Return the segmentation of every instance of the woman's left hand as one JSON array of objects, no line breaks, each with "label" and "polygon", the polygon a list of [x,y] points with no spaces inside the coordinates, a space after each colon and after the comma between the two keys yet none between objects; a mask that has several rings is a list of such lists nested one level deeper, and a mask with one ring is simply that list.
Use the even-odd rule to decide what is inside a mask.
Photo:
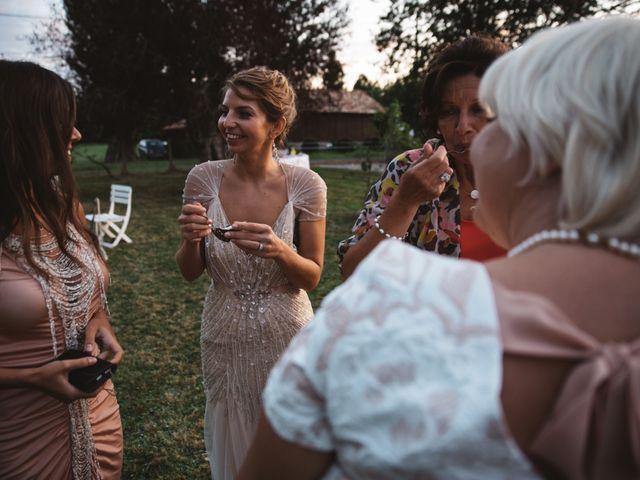
[{"label": "woman's left hand", "polygon": [[275,234],[269,225],[249,222],[240,222],[238,221],[233,223],[233,230],[225,233],[225,237],[230,239],[236,245],[246,253],[265,258],[274,258],[280,255],[284,247],[282,240]]}]

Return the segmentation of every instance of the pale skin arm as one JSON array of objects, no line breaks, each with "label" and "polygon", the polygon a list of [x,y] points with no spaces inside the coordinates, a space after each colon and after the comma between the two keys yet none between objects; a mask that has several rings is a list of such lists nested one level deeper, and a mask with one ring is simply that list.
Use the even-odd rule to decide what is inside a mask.
[{"label": "pale skin arm", "polygon": [[195,280],[203,273],[205,266],[201,253],[201,243],[205,237],[211,234],[211,221],[207,216],[206,209],[199,203],[183,205],[181,213],[178,218],[178,222],[180,226],[180,234],[181,238],[180,245],[175,255],[175,259],[184,278],[189,281]]},{"label": "pale skin arm", "polygon": [[72,370],[89,366],[95,364],[97,360],[93,356],[84,358],[56,361],[52,361],[39,367],[27,368],[0,368],[0,388],[31,388],[39,390],[64,402],[68,402],[82,398],[89,398],[95,396],[100,389],[90,393],[83,392],[71,385],[68,381],[68,373]]},{"label": "pale skin arm", "polygon": [[[446,150],[442,145],[434,153],[431,144],[425,142],[423,159],[415,162],[402,176],[398,187],[378,220],[379,224],[384,231],[392,236],[401,237],[406,233],[420,205],[433,200],[441,195],[446,185],[439,177],[446,172],[450,175],[454,172],[449,165],[446,154]],[[359,264],[385,237],[375,228],[371,228],[355,245],[351,246],[343,258],[342,267],[342,277],[345,281],[353,272]]]},{"label": "pale skin arm", "polygon": [[236,480],[306,480],[319,479],[329,468],[334,460],[335,454],[331,452],[325,452],[308,449],[280,438],[272,428],[266,417],[262,414],[258,424],[257,432]]},{"label": "pale skin arm", "polygon": [[[292,286],[308,291],[314,289],[319,283],[323,267],[325,234],[325,228],[326,222],[324,218],[316,221],[299,221],[300,244],[297,252],[275,235],[270,226],[265,224],[235,221],[232,226],[236,231],[227,232],[225,236],[233,242],[246,253],[264,258],[271,258],[278,263]],[[262,250],[258,250],[261,243],[263,245]]]}]

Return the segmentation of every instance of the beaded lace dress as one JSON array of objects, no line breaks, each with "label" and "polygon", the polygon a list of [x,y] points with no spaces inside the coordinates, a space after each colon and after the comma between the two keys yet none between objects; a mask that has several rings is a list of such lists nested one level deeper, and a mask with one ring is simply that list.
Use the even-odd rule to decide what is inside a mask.
[{"label": "beaded lace dress", "polygon": [[[40,273],[27,262],[24,254],[21,237],[11,233],[0,247],[0,256],[3,249],[14,259],[17,266],[32,277],[40,286],[47,310],[51,340],[50,360],[66,349],[82,349],[85,327],[97,308],[106,309],[105,278],[100,263],[87,243],[74,228],[69,226],[69,234],[73,242],[68,242],[67,249],[79,262],[75,261],[61,251],[55,238],[50,234],[43,232],[40,243],[30,243],[34,262],[47,276]],[[70,437],[71,441],[71,461],[73,478],[77,480],[103,478],[97,457],[90,419],[89,400],[81,399],[68,404]],[[63,333],[64,345],[59,345],[59,333]],[[62,332],[57,331],[62,325]]]},{"label": "beaded lace dress", "polygon": [[[212,475],[217,480],[234,477],[243,459],[256,427],[261,401],[261,393],[272,367],[291,339],[313,315],[312,307],[305,291],[292,287],[275,261],[246,254],[232,243],[222,241],[212,235],[205,240],[206,268],[212,282],[205,299],[202,317],[201,336],[202,365],[206,395],[205,440],[212,468]],[[288,200],[272,227],[275,234],[294,248],[294,221],[314,221],[324,217],[326,206],[326,185],[317,174],[307,169],[281,164],[286,177]],[[218,197],[218,193],[224,170],[230,161],[217,161],[197,165],[190,173],[185,186],[185,202],[198,201],[206,207],[215,228],[230,224]]]}]

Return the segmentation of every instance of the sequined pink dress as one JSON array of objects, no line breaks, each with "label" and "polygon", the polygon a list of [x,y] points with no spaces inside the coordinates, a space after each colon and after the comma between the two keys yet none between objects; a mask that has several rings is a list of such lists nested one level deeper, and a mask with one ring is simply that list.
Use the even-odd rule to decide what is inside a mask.
[{"label": "sequined pink dress", "polygon": [[[313,311],[306,292],[291,286],[275,261],[248,255],[231,243],[223,242],[211,235],[205,243],[207,271],[212,281],[205,299],[201,330],[201,356],[206,396],[205,441],[214,480],[234,479],[256,429],[261,393],[271,368],[297,331],[312,317]],[[293,247],[294,222],[315,221],[324,218],[326,207],[326,187],[323,180],[314,172],[304,168],[282,164],[281,167],[286,177],[288,200],[272,227],[275,234]],[[230,160],[203,163],[193,168],[187,179],[184,193],[186,201],[198,201],[205,206],[214,225],[228,225],[229,221],[219,200],[218,193],[224,171]]]},{"label": "sequined pink dress", "polygon": [[[44,235],[40,245],[44,254],[36,262],[50,274],[48,281],[26,263],[20,237],[12,234],[0,246],[0,368],[23,368],[39,366],[50,361],[67,348],[77,348],[86,324],[96,311],[105,307],[104,285],[108,280],[108,270],[82,239],[71,251],[88,266],[82,270],[62,254],[53,237]],[[123,439],[118,403],[110,380],[105,388],[94,398],[66,404],[43,392],[29,388],[0,388],[0,479],[120,479],[123,454]]]}]

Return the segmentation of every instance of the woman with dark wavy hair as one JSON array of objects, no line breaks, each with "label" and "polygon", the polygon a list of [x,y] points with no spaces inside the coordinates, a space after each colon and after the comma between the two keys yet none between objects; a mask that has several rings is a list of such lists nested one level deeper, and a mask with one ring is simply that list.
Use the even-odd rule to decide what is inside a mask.
[{"label": "woman with dark wavy hair", "polygon": [[[52,72],[32,63],[0,60],[0,245],[0,452],[0,478],[119,479],[122,462],[122,432],[118,404],[110,380],[95,391],[87,393],[71,385],[68,377],[70,371],[96,364],[98,356],[115,364],[120,362],[123,352],[109,324],[105,292],[109,279],[108,270],[100,255],[97,241],[86,226],[70,165],[72,146],[82,137],[75,127],[75,98],[71,85]],[[69,360],[55,360],[66,350],[84,350],[90,356]]]},{"label": "woman with dark wavy hair", "polygon": [[498,40],[485,36],[473,35],[446,46],[430,61],[422,90],[421,108],[427,141],[423,149],[409,150],[399,155],[389,163],[378,181],[372,185],[360,213],[353,226],[351,236],[339,243],[337,251],[343,278],[348,277],[369,252],[385,238],[396,238],[424,250],[455,257],[483,260],[504,254],[472,221],[472,212],[478,199],[473,172],[469,158],[469,148],[472,140],[488,122],[490,114],[478,100],[478,86],[485,71],[496,58],[508,51],[508,47]]}]

